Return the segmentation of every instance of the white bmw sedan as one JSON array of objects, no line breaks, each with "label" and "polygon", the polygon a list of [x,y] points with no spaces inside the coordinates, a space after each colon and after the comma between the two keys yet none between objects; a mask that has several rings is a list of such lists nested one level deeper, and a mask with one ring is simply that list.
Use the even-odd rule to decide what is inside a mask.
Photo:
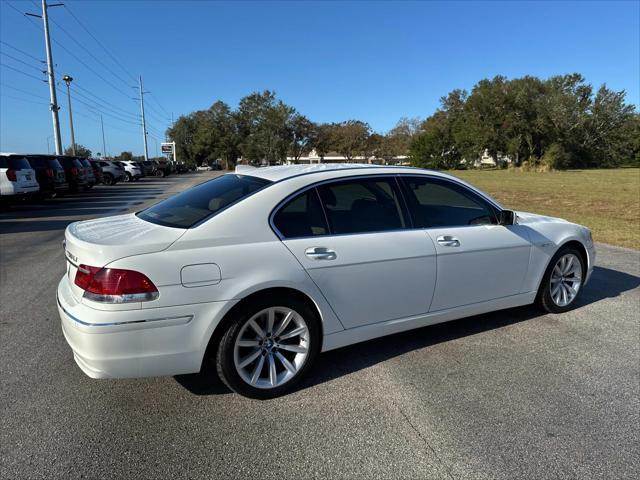
[{"label": "white bmw sedan", "polygon": [[222,380],[234,391],[253,398],[273,398],[291,389],[307,372],[319,353],[381,336],[495,310],[536,303],[548,312],[559,313],[571,308],[593,269],[595,253],[590,230],[560,219],[507,210],[489,196],[457,178],[442,173],[410,168],[322,164],[240,169],[187,190],[136,213],[70,224],[65,233],[67,271],[57,287],[57,300],[63,331],[80,369],[93,378],[116,378],[197,373],[206,365],[215,365]]}]

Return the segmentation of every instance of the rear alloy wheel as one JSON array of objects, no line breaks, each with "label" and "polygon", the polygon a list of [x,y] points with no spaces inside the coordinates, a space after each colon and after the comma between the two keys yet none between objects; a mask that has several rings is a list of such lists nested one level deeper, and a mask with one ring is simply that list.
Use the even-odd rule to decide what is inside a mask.
[{"label": "rear alloy wheel", "polygon": [[228,329],[224,335],[219,346],[216,365],[221,379],[234,391],[248,397],[263,399],[276,397],[290,390],[302,377],[310,367],[320,348],[320,330],[316,316],[305,303],[292,299],[274,304],[272,299],[269,306],[264,302],[257,303],[245,311]]},{"label": "rear alloy wheel", "polygon": [[585,267],[581,254],[576,250],[572,248],[565,248],[556,253],[550,263],[545,275],[539,296],[539,300],[542,307],[549,312],[554,313],[560,313],[569,310],[581,290],[584,277]]},{"label": "rear alloy wheel", "polygon": [[128,182],[127,183],[132,181],[132,177],[130,173],[127,172],[125,173],[124,182]]}]

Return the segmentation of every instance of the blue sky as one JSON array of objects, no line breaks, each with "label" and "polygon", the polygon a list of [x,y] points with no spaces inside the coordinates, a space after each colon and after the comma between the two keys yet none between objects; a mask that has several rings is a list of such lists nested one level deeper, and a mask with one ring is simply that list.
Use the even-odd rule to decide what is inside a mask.
[{"label": "blue sky", "polygon": [[[136,121],[140,106],[135,102],[134,78],[141,74],[145,85],[150,126],[149,152],[153,156],[171,117],[206,108],[219,98],[234,107],[240,98],[253,91],[269,89],[314,121],[327,122],[354,118],[366,121],[377,131],[386,132],[403,116],[424,118],[434,112],[441,97],[454,88],[470,88],[480,79],[500,74],[511,78],[529,74],[543,77],[580,71],[590,83],[628,92],[627,101],[640,106],[640,1],[548,2],[434,2],[371,1],[339,2],[75,1],[64,1],[68,7],[51,8],[53,51],[58,74],[74,76],[78,102],[74,101],[76,141],[97,152],[103,150],[98,115],[103,114],[108,153],[115,154],[125,150],[142,153],[142,132]],[[47,84],[39,80],[38,59],[44,59],[44,44],[40,19],[26,19],[15,10],[37,13],[38,1],[0,0],[0,101],[0,151],[45,152],[52,133]],[[63,145],[70,144],[65,86],[58,87]],[[84,29],[77,24],[73,13],[125,68],[115,63]],[[34,76],[27,76],[3,65],[12,67]]]}]

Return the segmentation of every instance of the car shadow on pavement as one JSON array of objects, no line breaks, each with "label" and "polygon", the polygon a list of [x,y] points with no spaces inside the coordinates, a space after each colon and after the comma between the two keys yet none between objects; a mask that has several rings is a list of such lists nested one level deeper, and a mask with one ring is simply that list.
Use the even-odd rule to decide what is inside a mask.
[{"label": "car shadow on pavement", "polygon": [[[441,343],[512,325],[546,315],[538,307],[531,305],[493,312],[411,330],[341,348],[321,354],[309,376],[296,387],[294,391],[302,390],[366,368],[412,351],[423,349]],[[625,292],[640,286],[640,277],[604,267],[595,267],[591,280],[578,299],[577,309],[608,298],[614,298]],[[175,376],[176,381],[194,395],[213,395],[231,392],[218,378],[214,368],[208,373],[203,373]]]}]

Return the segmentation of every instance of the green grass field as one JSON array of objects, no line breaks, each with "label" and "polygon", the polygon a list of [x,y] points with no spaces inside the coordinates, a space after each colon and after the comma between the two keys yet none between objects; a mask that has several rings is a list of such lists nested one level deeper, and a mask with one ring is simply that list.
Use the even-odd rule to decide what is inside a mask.
[{"label": "green grass field", "polygon": [[481,170],[453,171],[449,173],[469,182],[491,195],[508,208],[554,216],[585,225],[591,229],[596,241],[622,246],[640,249],[640,168],[622,168],[621,169],[556,171],[543,173],[506,170]]}]

